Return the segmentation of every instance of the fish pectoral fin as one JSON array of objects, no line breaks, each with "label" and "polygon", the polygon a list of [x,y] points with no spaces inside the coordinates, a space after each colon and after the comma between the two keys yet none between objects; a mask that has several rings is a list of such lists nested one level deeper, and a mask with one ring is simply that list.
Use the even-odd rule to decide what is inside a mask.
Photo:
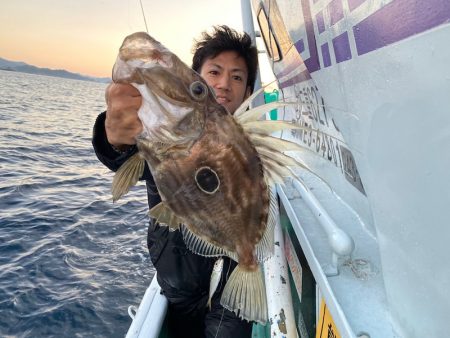
[{"label": "fish pectoral fin", "polygon": [[155,206],[149,211],[149,215],[154,218],[155,218],[157,222],[167,225],[171,229],[176,230],[180,228],[180,223],[184,222],[177,216],[176,216],[170,208],[163,203],[165,202],[161,202]]},{"label": "fish pectoral fin", "polygon": [[259,264],[258,267],[255,271],[248,271],[240,266],[239,264],[233,271],[226,284],[220,301],[221,305],[231,311],[235,312],[237,316],[249,321],[255,321],[265,325],[267,321],[267,304],[266,295],[262,272]]},{"label": "fish pectoral fin", "polygon": [[117,171],[113,179],[112,185],[112,189],[113,203],[119,199],[129,191],[130,187],[134,186],[142,176],[144,171],[145,165],[145,160],[141,157],[139,153],[136,153],[127,160]]}]

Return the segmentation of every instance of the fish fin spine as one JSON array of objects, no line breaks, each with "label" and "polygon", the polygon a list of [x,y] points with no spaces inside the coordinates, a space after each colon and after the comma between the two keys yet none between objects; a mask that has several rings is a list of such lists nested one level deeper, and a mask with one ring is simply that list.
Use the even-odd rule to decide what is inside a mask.
[{"label": "fish fin spine", "polygon": [[274,102],[268,103],[250,109],[239,115],[234,114],[236,121],[242,125],[248,122],[258,121],[263,115],[271,111],[271,110],[289,106],[293,106],[297,105],[297,102],[285,102],[278,101]]}]

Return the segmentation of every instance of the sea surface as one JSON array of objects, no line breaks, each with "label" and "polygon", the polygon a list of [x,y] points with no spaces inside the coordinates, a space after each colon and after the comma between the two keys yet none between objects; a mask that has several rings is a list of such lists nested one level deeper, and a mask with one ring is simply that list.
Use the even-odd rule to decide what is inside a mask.
[{"label": "sea surface", "polygon": [[112,204],[110,190],[113,174],[97,160],[91,145],[92,127],[97,115],[105,109],[104,96],[105,84],[5,71],[0,72],[0,337],[124,337],[131,321],[127,313],[128,305],[138,305],[154,273],[146,246],[146,235],[148,220],[145,186],[141,183],[119,202]]}]

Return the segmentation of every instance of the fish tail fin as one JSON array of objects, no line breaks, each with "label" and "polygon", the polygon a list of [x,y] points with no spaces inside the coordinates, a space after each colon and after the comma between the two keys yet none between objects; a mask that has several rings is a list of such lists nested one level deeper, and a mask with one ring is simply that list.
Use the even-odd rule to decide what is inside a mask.
[{"label": "fish tail fin", "polygon": [[112,185],[112,189],[113,203],[119,199],[129,191],[130,187],[135,186],[139,179],[143,175],[145,164],[145,160],[141,157],[139,153],[136,153],[127,160],[117,171],[113,179]]},{"label": "fish tail fin", "polygon": [[238,265],[231,274],[225,286],[220,303],[227,309],[236,313],[241,318],[251,321],[255,321],[265,325],[267,321],[267,304],[265,288],[263,277],[260,265],[253,271],[246,270],[240,265]]}]

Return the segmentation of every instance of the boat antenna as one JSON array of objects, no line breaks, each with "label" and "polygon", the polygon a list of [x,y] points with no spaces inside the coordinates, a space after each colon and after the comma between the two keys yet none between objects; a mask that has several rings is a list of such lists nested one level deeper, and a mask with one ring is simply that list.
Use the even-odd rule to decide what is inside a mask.
[{"label": "boat antenna", "polygon": [[145,25],[146,31],[148,34],[148,29],[145,15],[142,3],[142,0],[139,0],[140,4],[143,17]]}]

